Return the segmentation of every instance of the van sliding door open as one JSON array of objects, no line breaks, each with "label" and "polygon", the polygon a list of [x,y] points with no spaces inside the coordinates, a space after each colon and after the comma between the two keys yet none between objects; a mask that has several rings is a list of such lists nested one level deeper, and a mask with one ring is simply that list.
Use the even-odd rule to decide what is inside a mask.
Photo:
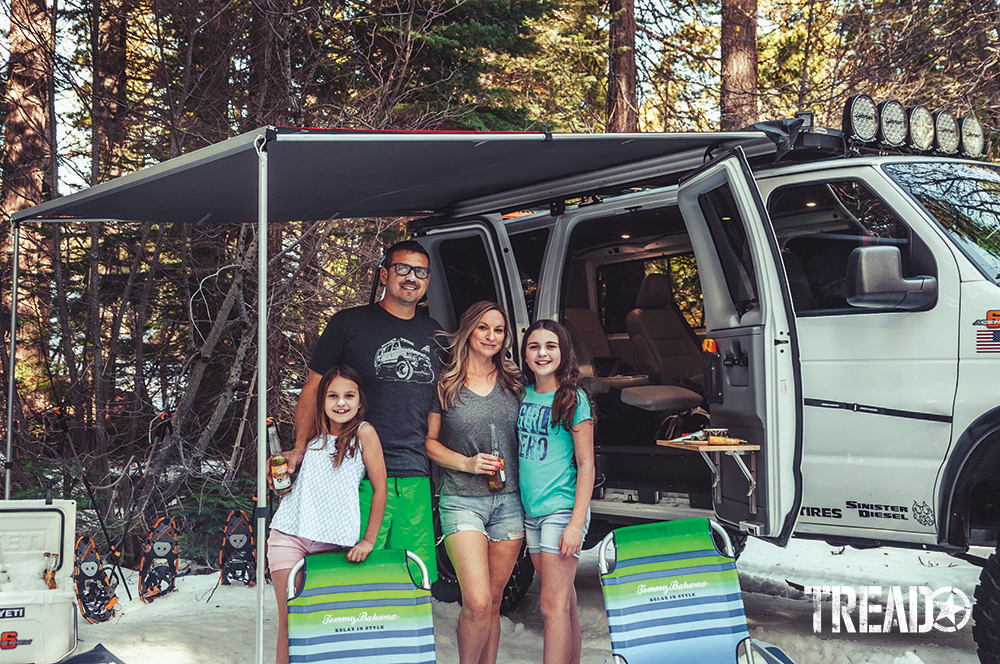
[{"label": "van sliding door open", "polygon": [[699,170],[679,186],[678,201],[698,264],[704,299],[706,338],[715,342],[714,352],[705,352],[707,391],[713,428],[727,428],[729,438],[740,438],[759,448],[739,455],[707,451],[707,457],[718,461],[718,483],[712,495],[717,518],[751,534],[785,544],[792,531],[801,501],[801,401],[797,343],[792,312],[777,244],[758,190],[742,150],[738,148]]}]

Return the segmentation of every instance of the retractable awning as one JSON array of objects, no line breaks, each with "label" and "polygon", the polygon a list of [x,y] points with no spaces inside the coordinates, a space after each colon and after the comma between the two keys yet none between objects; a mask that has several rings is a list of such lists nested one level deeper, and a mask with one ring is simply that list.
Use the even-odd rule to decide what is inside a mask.
[{"label": "retractable awning", "polygon": [[485,211],[491,205],[507,209],[583,192],[573,190],[581,177],[605,173],[605,184],[636,179],[636,174],[654,177],[698,167],[709,150],[741,145],[750,154],[774,150],[774,143],[761,132],[654,134],[587,134],[352,131],[265,127],[12,215],[15,221],[119,220],[191,223],[241,223],[258,221],[258,150],[267,152],[267,221],[310,220],[351,217],[410,216],[438,213],[472,213]]}]

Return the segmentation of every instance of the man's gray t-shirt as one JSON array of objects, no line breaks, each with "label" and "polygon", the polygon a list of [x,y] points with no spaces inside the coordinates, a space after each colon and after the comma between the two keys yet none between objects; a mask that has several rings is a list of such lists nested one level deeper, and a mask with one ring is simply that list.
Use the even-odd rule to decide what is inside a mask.
[{"label": "man's gray t-shirt", "polygon": [[314,350],[309,365],[310,369],[321,375],[335,365],[349,365],[361,376],[368,407],[366,418],[373,426],[379,436],[389,477],[427,477],[431,472],[425,449],[426,419],[436,395],[436,383],[440,366],[438,348],[432,337],[440,327],[435,320],[419,314],[410,319],[398,319],[376,303],[339,312],[331,317]]},{"label": "man's gray t-shirt", "polygon": [[[454,405],[443,412],[436,398],[431,412],[441,413],[440,442],[447,447],[468,457],[481,453],[492,454],[493,444],[490,424],[496,430],[496,443],[505,462],[506,486],[500,493],[519,492],[516,422],[520,403],[517,395],[507,390],[497,380],[492,391],[486,396],[481,396],[464,386]],[[451,495],[483,496],[493,494],[488,485],[491,475],[467,473],[442,467],[441,493]]]}]

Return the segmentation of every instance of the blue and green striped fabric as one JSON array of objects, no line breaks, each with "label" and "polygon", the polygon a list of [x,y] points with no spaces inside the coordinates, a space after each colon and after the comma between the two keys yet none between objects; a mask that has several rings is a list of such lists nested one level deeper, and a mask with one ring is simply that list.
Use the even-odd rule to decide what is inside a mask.
[{"label": "blue and green striped fabric", "polygon": [[710,662],[717,664],[737,661],[738,644],[749,637],[735,561],[718,552],[707,519],[691,519],[623,527],[614,531],[616,561],[612,570],[601,577],[613,654],[621,656],[628,664]]},{"label": "blue and green striped fabric", "polygon": [[411,576],[405,550],[377,550],[370,553],[365,563],[347,562],[345,553],[326,553],[307,557],[305,582],[302,591],[288,602],[289,654],[291,664],[302,663],[347,661],[356,662],[370,661],[382,664],[434,664],[435,654],[431,593],[415,584]]}]

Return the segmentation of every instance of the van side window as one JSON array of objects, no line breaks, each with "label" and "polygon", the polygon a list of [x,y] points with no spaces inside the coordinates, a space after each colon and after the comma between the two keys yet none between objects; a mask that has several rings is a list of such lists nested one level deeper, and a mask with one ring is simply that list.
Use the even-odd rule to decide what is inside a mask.
[{"label": "van side window", "polygon": [[909,228],[863,183],[854,179],[806,184],[779,188],[770,196],[769,211],[787,275],[794,308],[797,313],[831,313],[844,310],[855,311],[846,302],[846,285],[848,258],[856,247],[872,245],[890,245],[899,247],[905,274],[909,274],[910,247],[911,241]]},{"label": "van side window", "polygon": [[658,258],[603,265],[596,270],[598,311],[605,333],[612,334],[626,332],[625,318],[635,306],[636,299],[644,277],[652,272],[669,275],[675,304],[691,328],[704,328],[704,314],[701,288],[695,258],[691,251]]},{"label": "van side window", "polygon": [[439,252],[454,311],[456,322],[470,305],[481,300],[498,300],[498,294],[495,276],[491,270],[492,261],[487,253],[483,238],[478,235],[441,241]]},{"label": "van side window", "polygon": [[757,279],[744,221],[741,216],[731,189],[727,184],[699,196],[699,202],[718,253],[727,286],[733,305],[740,316],[752,309],[756,309],[759,305]]},{"label": "van side window", "polygon": [[548,227],[510,235],[510,241],[518,268],[519,278],[523,292],[529,320],[533,320],[534,306],[546,247],[550,232]]}]

